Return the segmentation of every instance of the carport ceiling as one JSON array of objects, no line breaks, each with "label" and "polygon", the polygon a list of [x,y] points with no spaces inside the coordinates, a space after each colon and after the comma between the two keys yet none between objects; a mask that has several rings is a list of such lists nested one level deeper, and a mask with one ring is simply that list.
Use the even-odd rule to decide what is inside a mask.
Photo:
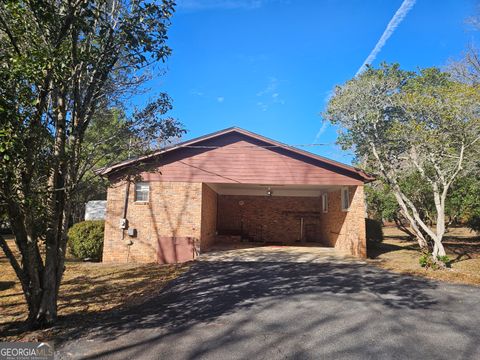
[{"label": "carport ceiling", "polygon": [[327,186],[305,185],[279,185],[257,184],[234,184],[230,183],[228,184],[208,183],[207,185],[209,186],[220,195],[235,195],[258,196],[268,196],[269,189],[271,192],[271,196],[284,196],[307,197],[319,197],[322,193],[340,189],[340,186]]}]

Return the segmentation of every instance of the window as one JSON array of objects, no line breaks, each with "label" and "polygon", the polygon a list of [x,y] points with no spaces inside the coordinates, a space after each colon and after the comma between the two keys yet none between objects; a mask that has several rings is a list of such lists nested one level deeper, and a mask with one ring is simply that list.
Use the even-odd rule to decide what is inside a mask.
[{"label": "window", "polygon": [[322,193],[322,209],[323,213],[327,213],[328,211],[328,193],[324,193],[323,195]]},{"label": "window", "polygon": [[345,187],[341,189],[341,197],[342,211],[348,211],[349,209],[350,202],[349,195],[349,188],[347,187]]},{"label": "window", "polygon": [[149,183],[147,182],[139,182],[135,184],[135,201],[138,202],[148,202],[149,200]]}]

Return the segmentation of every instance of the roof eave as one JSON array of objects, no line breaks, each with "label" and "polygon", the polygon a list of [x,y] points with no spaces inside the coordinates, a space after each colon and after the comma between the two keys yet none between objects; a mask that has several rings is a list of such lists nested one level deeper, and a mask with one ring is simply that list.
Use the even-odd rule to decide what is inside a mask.
[{"label": "roof eave", "polygon": [[352,166],[338,162],[304,150],[299,149],[277,141],[238,127],[231,127],[202,136],[185,141],[159,150],[147,155],[125,161],[95,170],[95,174],[102,176],[108,176],[115,172],[127,166],[141,161],[150,159],[168,152],[184,148],[190,145],[216,137],[235,132],[251,137],[264,142],[276,145],[287,150],[316,160],[321,161],[336,167],[349,171],[358,175],[362,178],[365,183],[371,182],[377,179],[362,170]]}]

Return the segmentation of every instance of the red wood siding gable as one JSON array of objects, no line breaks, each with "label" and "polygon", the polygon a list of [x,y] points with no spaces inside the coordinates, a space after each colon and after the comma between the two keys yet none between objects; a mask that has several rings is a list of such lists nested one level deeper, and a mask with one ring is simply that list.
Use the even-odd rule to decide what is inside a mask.
[{"label": "red wood siding gable", "polygon": [[[170,150],[142,159],[142,161],[150,170],[141,172],[142,179],[149,181],[167,181],[225,183],[262,184],[280,185],[291,184],[320,185],[358,185],[372,179],[358,169],[310,154],[275,142],[264,140],[260,136],[256,137],[236,130],[232,130],[218,135],[186,143]],[[135,160],[106,169],[103,173],[113,178],[121,174],[135,164]]]}]

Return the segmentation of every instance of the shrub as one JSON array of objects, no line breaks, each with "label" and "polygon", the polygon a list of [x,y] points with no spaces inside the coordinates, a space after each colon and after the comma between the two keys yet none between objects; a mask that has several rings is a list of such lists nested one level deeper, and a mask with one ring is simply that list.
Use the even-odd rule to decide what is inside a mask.
[{"label": "shrub", "polygon": [[426,269],[430,268],[434,270],[445,269],[443,268],[450,267],[451,261],[448,256],[437,256],[437,258],[435,261],[434,259],[430,253],[426,252],[425,251],[419,259],[419,262],[420,266],[426,268]]},{"label": "shrub", "polygon": [[471,215],[466,224],[470,229],[477,232],[478,233],[480,233],[480,214],[474,214],[476,215]]},{"label": "shrub", "polygon": [[451,262],[450,258],[446,255],[442,256],[438,256],[437,259],[443,263],[444,263],[446,267],[450,267],[451,263]]},{"label": "shrub", "polygon": [[366,222],[366,237],[367,241],[375,242],[379,242],[378,243],[383,241],[383,235],[382,224],[379,220],[369,219],[367,217]]},{"label": "shrub", "polygon": [[431,258],[430,254],[426,253],[423,253],[419,259],[419,263],[421,267],[428,268],[431,262]]},{"label": "shrub", "polygon": [[70,228],[68,232],[68,242],[69,248],[73,256],[83,259],[89,259],[98,261],[101,260],[103,250],[104,228],[104,220],[91,220],[77,223]]}]

